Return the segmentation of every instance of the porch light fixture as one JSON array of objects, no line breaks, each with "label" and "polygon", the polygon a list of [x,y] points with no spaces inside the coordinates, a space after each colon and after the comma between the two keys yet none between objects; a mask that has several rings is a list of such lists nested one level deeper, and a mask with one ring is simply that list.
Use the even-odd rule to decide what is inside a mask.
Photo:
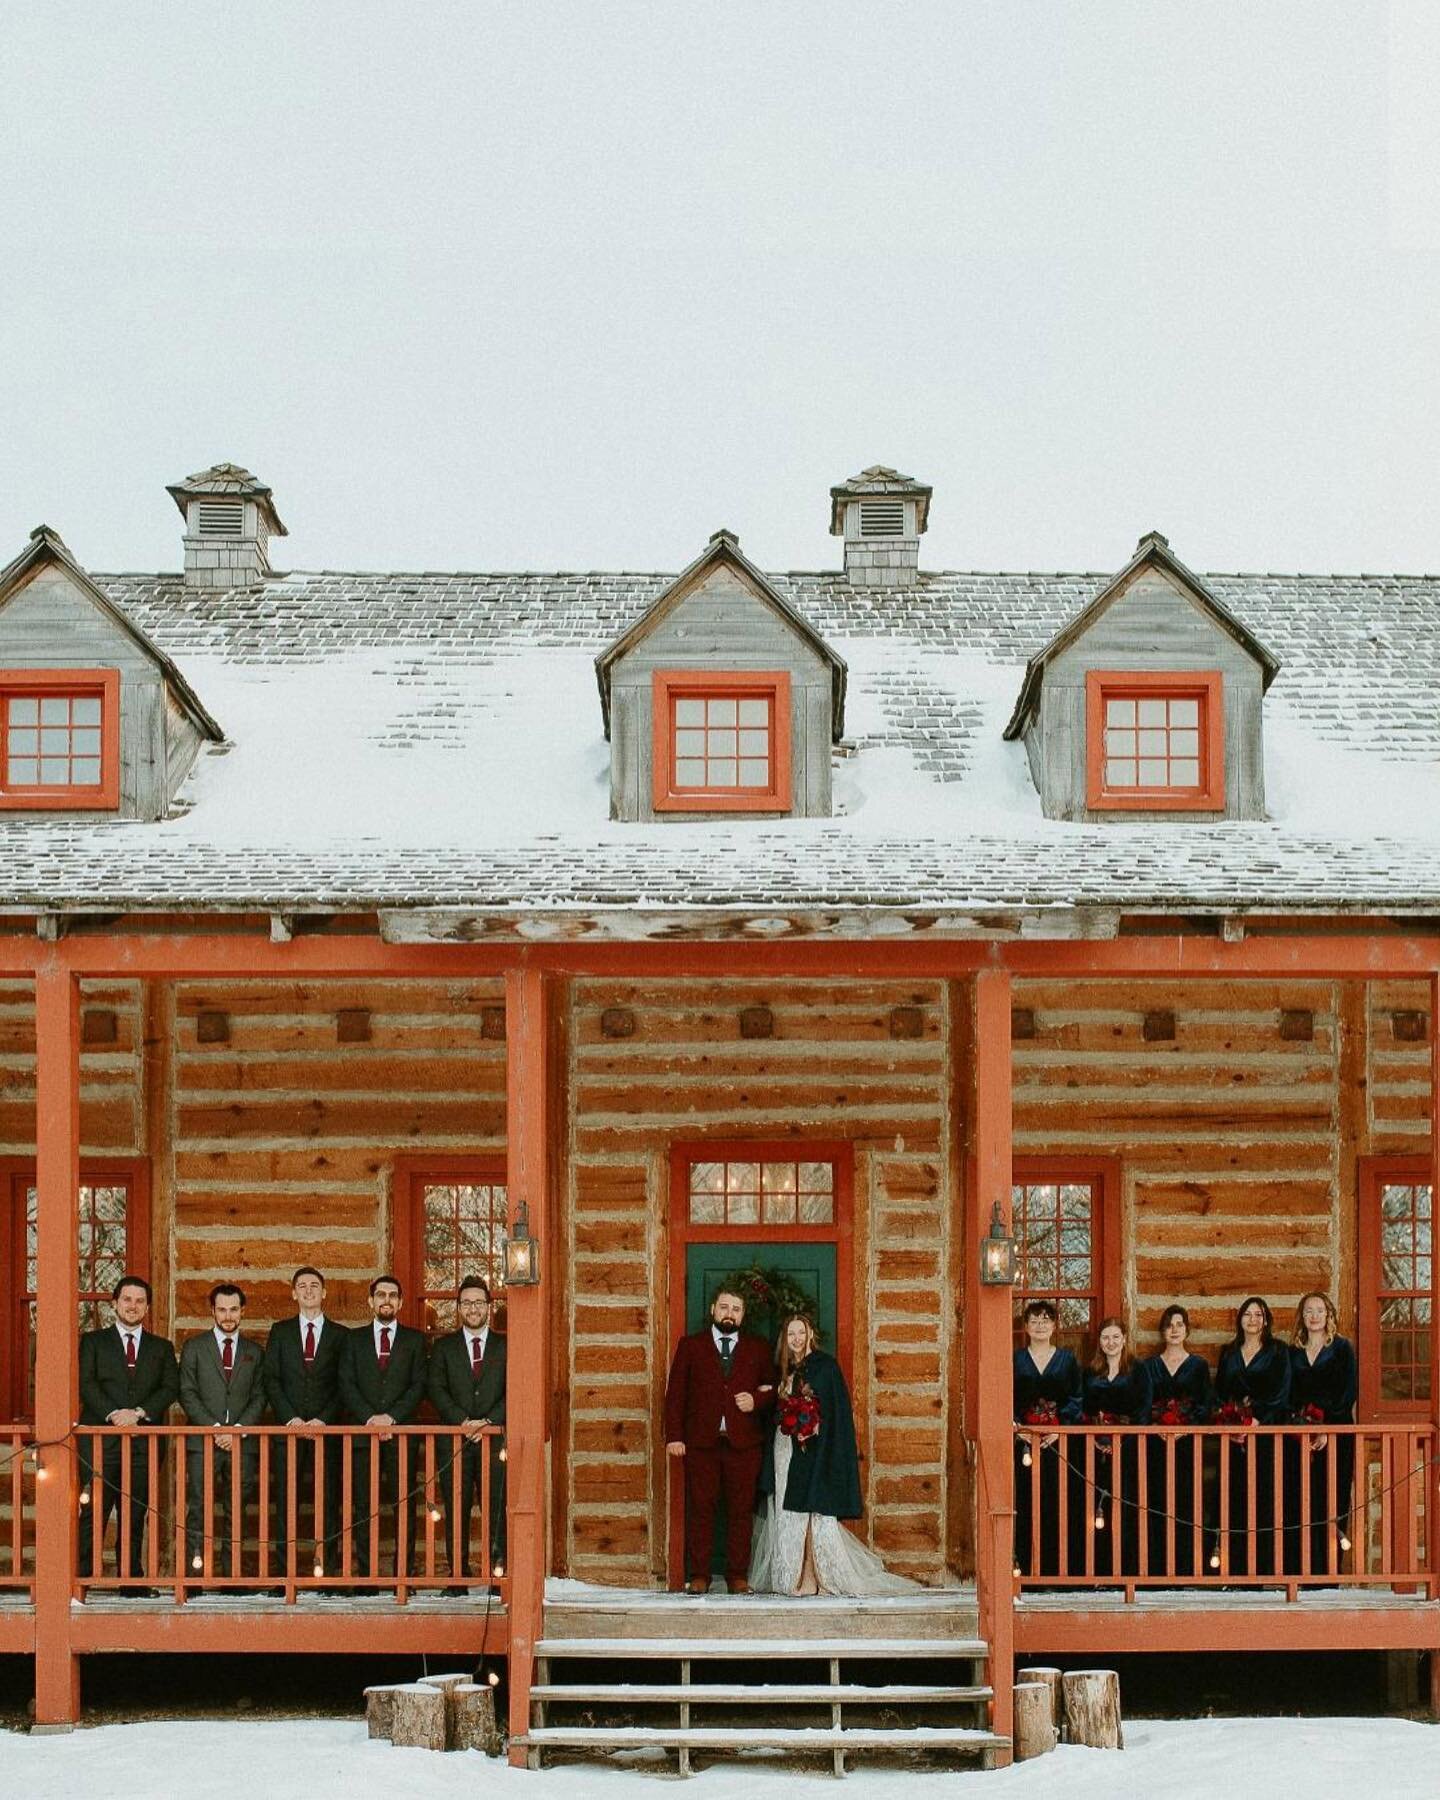
[{"label": "porch light fixture", "polygon": [[998,1200],[993,1203],[989,1230],[980,1242],[980,1284],[988,1286],[1013,1286],[1017,1276],[1016,1243],[1006,1231]]},{"label": "porch light fixture", "polygon": [[513,1227],[504,1240],[503,1255],[506,1287],[539,1285],[539,1276],[538,1240],[532,1237],[529,1230],[528,1206],[523,1196],[517,1204]]}]

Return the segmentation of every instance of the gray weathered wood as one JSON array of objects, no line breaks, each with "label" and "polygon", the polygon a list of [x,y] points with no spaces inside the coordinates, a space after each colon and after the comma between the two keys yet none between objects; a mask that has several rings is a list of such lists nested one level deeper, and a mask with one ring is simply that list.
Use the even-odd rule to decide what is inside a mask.
[{"label": "gray weathered wood", "polygon": [[1123,1746],[1118,1673],[1112,1670],[1069,1670],[1062,1676],[1067,1742],[1092,1748],[1120,1750]]},{"label": "gray weathered wood", "polygon": [[1017,1761],[1028,1760],[1053,1751],[1058,1741],[1053,1717],[1050,1689],[1046,1683],[1016,1682],[1013,1691],[1013,1740],[1014,1756]]},{"label": "gray weathered wood", "polygon": [[1052,1722],[1058,1735],[1064,1723],[1062,1683],[1062,1672],[1059,1668],[1046,1666],[1034,1666],[1017,1669],[1015,1679],[1017,1683],[1045,1685],[1050,1695]]}]

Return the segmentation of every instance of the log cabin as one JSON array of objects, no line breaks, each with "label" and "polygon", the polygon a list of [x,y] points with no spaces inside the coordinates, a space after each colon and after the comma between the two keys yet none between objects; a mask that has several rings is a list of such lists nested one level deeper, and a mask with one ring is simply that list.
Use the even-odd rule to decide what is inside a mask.
[{"label": "log cabin", "polygon": [[[900,1610],[706,1601],[710,1655],[795,1658],[797,1718],[821,1696],[836,1759],[863,1747],[877,1683],[920,1723],[944,1670],[954,1746],[1006,1761],[1016,1659],[1235,1648],[1428,1653],[1431,1700],[1440,1701],[1434,1187],[1440,914],[1440,577],[1192,573],[1156,531],[1108,573],[929,572],[919,565],[932,491],[880,466],[830,490],[840,569],[766,574],[721,530],[680,575],[278,573],[269,554],[285,530],[268,486],[223,463],[169,489],[185,523],[180,573],[97,574],[44,525],[0,575],[0,1242],[0,1652],[33,1656],[38,1727],[76,1722],[85,1659],[120,1653],[342,1652],[370,1623],[392,1649],[485,1660],[506,1672],[512,1759],[623,1736],[567,1723],[566,1698],[614,1703],[595,1661],[656,1670],[653,1722],[706,1656],[695,1614],[665,1597],[679,1579],[684,1502],[665,1459],[660,1409],[671,1346],[739,1270],[808,1300],[852,1387],[862,1459],[865,1541],[922,1591]],[[250,1335],[289,1314],[296,1265],[325,1271],[327,1318],[366,1322],[369,1281],[393,1270],[412,1326],[451,1330],[459,1275],[488,1275],[508,1348],[505,1552],[459,1581],[444,1548],[445,1432],[423,1414],[414,1426],[415,1521],[366,1503],[345,1457],[345,1503],[392,1553],[325,1566],[280,1421],[259,1422],[259,1505],[236,1490],[228,1543],[186,1553],[181,1415],[129,1436],[123,1482],[149,1466],[142,1567],[104,1533],[103,1481],[82,1478],[76,1359],[122,1272],[151,1281],[154,1329],[180,1343],[208,1329],[211,1284],[239,1281]],[[1010,1370],[1021,1300],[1048,1295],[1077,1347],[1113,1312],[1148,1346],[1165,1303],[1188,1306],[1196,1347],[1213,1359],[1247,1293],[1265,1294],[1285,1324],[1308,1289],[1331,1292],[1361,1364],[1352,1511],[1329,1524],[1337,1551],[1261,1576],[1228,1545],[1265,1532],[1263,1508],[1208,1530],[1185,1582],[1163,1556],[1111,1572],[1088,1504],[1061,1576],[1019,1573]],[[681,1754],[736,1741],[686,1703],[654,1734]],[[528,1235],[529,1278],[504,1284],[506,1246]],[[1071,1467],[1094,1484],[1094,1429],[1079,1427]],[[904,1657],[922,1658],[932,1686],[895,1686]],[[1144,1490],[1120,1499],[1176,1525]]]}]

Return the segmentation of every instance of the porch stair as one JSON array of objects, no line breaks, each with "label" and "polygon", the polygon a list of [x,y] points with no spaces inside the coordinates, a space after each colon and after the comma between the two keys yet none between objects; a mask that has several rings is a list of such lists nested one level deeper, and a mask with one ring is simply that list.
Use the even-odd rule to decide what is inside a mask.
[{"label": "porch stair", "polygon": [[690,1774],[693,1756],[730,1761],[775,1755],[825,1759],[837,1776],[858,1756],[993,1763],[1008,1759],[1009,1741],[988,1730],[992,1691],[984,1679],[988,1648],[974,1633],[974,1593],[925,1594],[881,1601],[791,1600],[719,1595],[697,1601],[665,1595],[593,1590],[583,1599],[546,1600],[544,1636],[537,1645],[530,1728],[523,1742],[531,1768],[547,1757],[598,1759],[620,1752],[676,1752],[680,1774]]}]

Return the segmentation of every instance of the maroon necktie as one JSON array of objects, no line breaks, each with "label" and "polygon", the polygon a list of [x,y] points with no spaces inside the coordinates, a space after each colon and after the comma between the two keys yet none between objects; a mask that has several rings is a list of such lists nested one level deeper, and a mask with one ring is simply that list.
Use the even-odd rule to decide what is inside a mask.
[{"label": "maroon necktie", "polygon": [[226,1336],[223,1341],[222,1352],[222,1372],[227,1382],[232,1378],[234,1364],[234,1341],[232,1337]]},{"label": "maroon necktie", "polygon": [[380,1332],[380,1339],[379,1350],[377,1359],[379,1367],[382,1371],[386,1369],[390,1358],[391,1340],[390,1327],[382,1326]]},{"label": "maroon necktie", "polygon": [[483,1357],[482,1340],[478,1335],[473,1337],[471,1341],[472,1355],[472,1375],[478,1379],[482,1370]]},{"label": "maroon necktie", "polygon": [[316,1353],[315,1327],[313,1321],[307,1324],[303,1355],[304,1362],[308,1366],[314,1362]]},{"label": "maroon necktie", "polygon": [[128,1370],[133,1371],[136,1365],[136,1342],[134,1334],[127,1333],[125,1337],[125,1351]]}]

